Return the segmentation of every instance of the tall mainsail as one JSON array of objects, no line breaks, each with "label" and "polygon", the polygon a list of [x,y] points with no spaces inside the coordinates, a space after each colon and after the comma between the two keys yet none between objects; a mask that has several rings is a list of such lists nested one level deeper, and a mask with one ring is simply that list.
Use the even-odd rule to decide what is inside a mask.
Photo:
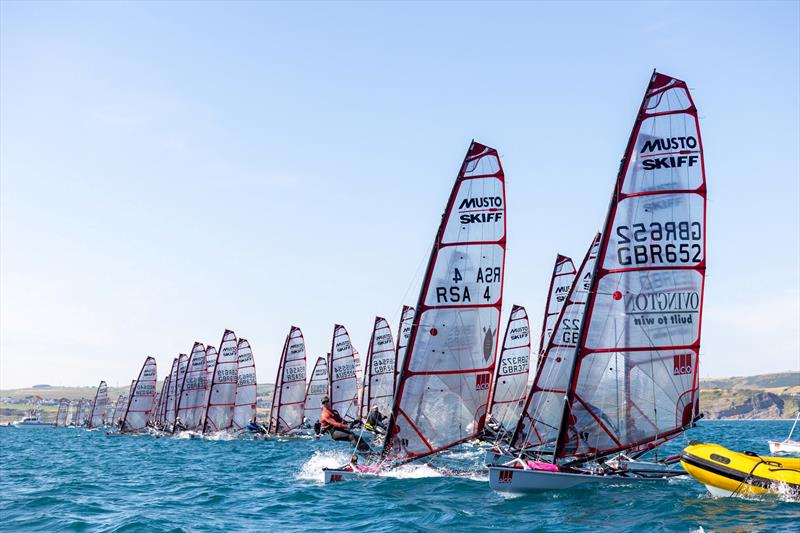
[{"label": "tall mainsail", "polygon": [[59,403],[56,419],[56,426],[67,426],[67,416],[69,408],[69,400],[61,400]]},{"label": "tall mainsail", "polygon": [[330,395],[329,386],[328,366],[326,357],[319,357],[316,362],[311,374],[311,378],[307,386],[304,403],[304,417],[308,423],[313,424],[319,420],[321,412],[321,397]]},{"label": "tall mainsail", "polygon": [[144,429],[151,415],[156,391],[157,375],[157,366],[154,357],[147,357],[140,372],[127,406],[126,410],[123,416],[123,420],[121,431],[126,432],[134,432]]},{"label": "tall mainsail", "polygon": [[206,347],[206,353],[207,375],[207,381],[210,385],[213,379],[213,376],[217,359],[217,348],[209,343]]},{"label": "tall mainsail", "polygon": [[496,367],[496,371],[489,409],[493,418],[505,432],[512,432],[520,416],[527,391],[531,347],[530,342],[530,330],[528,316],[524,307],[514,305],[510,314],[501,352]]},{"label": "tall mainsail", "polygon": [[113,427],[117,427],[124,414],[128,401],[128,395],[119,395],[115,405],[112,422]]},{"label": "tall mainsail", "polygon": [[171,375],[167,375],[162,383],[161,392],[157,395],[155,421],[159,428],[164,425],[166,418],[166,409],[169,384],[171,379]]},{"label": "tall mainsail", "polygon": [[185,354],[179,354],[177,369],[177,378],[175,382],[175,388],[174,392],[175,398],[174,412],[173,416],[175,421],[177,420],[180,398],[188,367],[189,357]]},{"label": "tall mainsail", "polygon": [[85,399],[81,399],[80,406],[80,410],[79,425],[83,427],[90,425],[91,412],[91,408],[92,402]]},{"label": "tall mainsail", "polygon": [[554,331],[540,357],[533,384],[528,393],[522,415],[517,424],[511,442],[514,447],[523,450],[533,447],[552,446],[556,438],[569,379],[569,375],[575,356],[577,338],[580,328],[599,246],[599,233],[592,241],[579,269],[577,281],[573,283],[566,300],[554,325]]},{"label": "tall mainsail", "polygon": [[570,290],[576,275],[576,271],[572,259],[564,255],[557,254],[547,297],[538,352],[539,356],[543,353],[549,342],[551,336],[554,329],[557,318]]},{"label": "tall mainsail", "polygon": [[502,296],[506,236],[504,175],[496,150],[473,141],[457,177],[437,233],[416,308],[417,313],[395,397],[383,454],[394,460],[409,460],[434,453],[474,437],[481,431],[484,423],[495,360]]},{"label": "tall mainsail", "polygon": [[358,416],[357,401],[357,379],[355,367],[354,352],[349,335],[345,327],[337,324],[334,329],[330,359],[330,382],[329,386],[332,409],[338,411],[344,420],[353,420]]},{"label": "tall mainsail", "polygon": [[104,425],[108,426],[112,424],[114,407],[114,403],[109,396],[107,400],[106,409],[104,416]]},{"label": "tall mainsail", "polygon": [[183,427],[187,430],[193,431],[202,429],[203,420],[208,390],[206,354],[204,345],[195,341],[190,354],[181,392],[179,396],[177,416],[180,420]]},{"label": "tall mainsail", "polygon": [[108,393],[106,381],[101,381],[97,389],[91,408],[91,413],[89,419],[88,427],[93,428],[97,428],[105,425],[105,415],[108,402]]},{"label": "tall mainsail", "polygon": [[164,409],[164,421],[165,425],[170,427],[174,424],[177,410],[177,390],[178,368],[178,358],[174,358],[167,383],[167,396],[163,407]]},{"label": "tall mainsail", "polygon": [[643,451],[668,440],[693,424],[698,414],[698,360],[706,259],[706,181],[697,110],[685,82],[654,72],[642,103],[618,175],[600,243],[599,258],[591,284],[568,391],[554,455],[582,459],[599,457],[620,451]]},{"label": "tall mainsail", "polygon": [[408,347],[415,315],[415,311],[414,307],[404,305],[402,309],[401,320],[398,329],[395,363],[395,392],[399,383],[399,374],[404,365],[406,352]]},{"label": "tall mainsail", "polygon": [[80,402],[70,402],[68,415],[67,420],[68,418],[68,425],[73,426],[79,426],[78,422],[80,411]]},{"label": "tall mainsail", "polygon": [[287,432],[301,427],[303,423],[306,382],[305,378],[306,366],[306,354],[304,338],[300,328],[292,326],[286,338],[279,365],[270,413],[269,432],[278,434]]},{"label": "tall mainsail", "polygon": [[235,402],[236,389],[238,378],[238,342],[234,332],[225,329],[217,358],[209,395],[203,431],[205,433],[226,430],[231,427]]},{"label": "tall mainsail", "polygon": [[238,357],[237,380],[232,427],[237,430],[245,429],[250,422],[255,420],[257,409],[257,390],[256,369],[253,354],[248,340],[241,338],[238,342],[237,351]]},{"label": "tall mainsail", "polygon": [[375,405],[383,415],[391,409],[395,385],[395,370],[396,352],[391,330],[387,321],[381,317],[375,317],[374,325],[367,354],[359,417],[364,420],[368,415],[369,411]]}]

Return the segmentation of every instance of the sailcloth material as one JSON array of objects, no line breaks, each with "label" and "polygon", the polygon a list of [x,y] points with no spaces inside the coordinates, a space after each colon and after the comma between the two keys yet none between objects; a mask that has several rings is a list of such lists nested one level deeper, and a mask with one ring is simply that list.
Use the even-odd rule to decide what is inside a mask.
[{"label": "sailcloth material", "polygon": [[388,413],[391,408],[394,394],[395,382],[395,366],[396,354],[393,337],[388,322],[383,317],[376,317],[370,341],[366,362],[360,410],[360,418],[365,420],[371,407],[377,406],[381,413]]},{"label": "sailcloth material", "polygon": [[233,414],[238,376],[238,342],[234,332],[229,330],[225,330],[220,347],[211,384],[204,426],[204,433],[228,430],[232,425]]},{"label": "sailcloth material", "polygon": [[417,311],[394,403],[383,455],[399,461],[409,460],[434,453],[476,436],[484,425],[494,367],[502,298],[506,235],[506,203],[503,171],[496,149],[472,142],[457,177],[436,236],[417,305]]},{"label": "sailcloth material", "polygon": [[96,428],[104,426],[106,423],[106,414],[108,402],[108,393],[106,381],[101,381],[97,389],[91,409],[91,413],[88,426],[90,428]]},{"label": "sailcloth material", "polygon": [[136,381],[133,387],[124,416],[121,430],[124,432],[135,432],[144,429],[152,414],[156,392],[157,374],[157,366],[154,357],[147,357]]},{"label": "sailcloth material", "polygon": [[302,427],[303,418],[306,383],[305,373],[306,369],[306,354],[304,337],[300,328],[292,326],[286,338],[280,360],[270,415],[269,432],[278,434],[287,432]]},{"label": "sailcloth material", "polygon": [[232,427],[236,430],[241,430],[246,428],[248,424],[256,418],[257,402],[257,392],[256,369],[252,350],[249,342],[245,339],[239,339],[237,347],[238,366],[237,371],[237,383]]},{"label": "sailcloth material", "polygon": [[205,348],[203,344],[195,342],[191,351],[179,399],[177,416],[186,430],[194,431],[202,429],[208,386]]},{"label": "sailcloth material", "polygon": [[497,365],[490,406],[490,412],[493,418],[507,433],[513,431],[520,416],[527,391],[531,349],[530,340],[530,328],[527,312],[523,306],[514,305],[510,314],[501,352]]},{"label": "sailcloth material", "polygon": [[334,329],[330,359],[331,363],[330,382],[329,386],[332,409],[338,411],[344,420],[353,420],[358,416],[357,403],[357,385],[358,379],[356,374],[354,352],[349,335],[345,327],[337,324]]},{"label": "sailcloth material", "polygon": [[330,396],[327,357],[319,357],[316,362],[306,391],[304,406],[304,416],[307,424],[313,424],[320,420],[321,409],[321,400],[323,396]]},{"label": "sailcloth material", "polygon": [[558,254],[556,258],[546,303],[538,354],[541,355],[544,351],[548,344],[555,327],[555,323],[566,300],[577,273],[571,258]]}]

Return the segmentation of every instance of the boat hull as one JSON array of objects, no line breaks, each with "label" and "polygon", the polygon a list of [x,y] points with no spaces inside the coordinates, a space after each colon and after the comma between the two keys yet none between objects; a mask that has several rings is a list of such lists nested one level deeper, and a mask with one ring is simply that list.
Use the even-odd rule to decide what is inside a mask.
[{"label": "boat hull", "polygon": [[515,457],[507,453],[506,453],[492,449],[490,449],[485,452],[484,463],[486,465],[498,465],[506,463],[512,461]]},{"label": "boat hull", "polygon": [[629,477],[614,474],[604,475],[564,472],[556,472],[500,466],[489,466],[489,482],[492,489],[501,492],[522,493],[555,490],[563,490],[592,485],[615,484],[638,484],[644,481],[650,482],[667,480],[667,477],[652,477],[635,476]]},{"label": "boat hull", "polygon": [[324,483],[329,484],[344,481],[366,478],[374,478],[378,477],[378,473],[356,471],[348,467],[343,468],[327,468],[323,469],[324,477]]},{"label": "boat hull", "polygon": [[781,493],[800,494],[800,458],[761,457],[754,454],[737,453],[715,444],[698,443],[686,447],[681,455],[681,464],[689,475],[707,487],[711,493],[716,495]]},{"label": "boat hull", "polygon": [[768,441],[769,447],[771,453],[787,453],[800,454],[800,442],[796,441],[784,441],[778,442],[772,441]]}]

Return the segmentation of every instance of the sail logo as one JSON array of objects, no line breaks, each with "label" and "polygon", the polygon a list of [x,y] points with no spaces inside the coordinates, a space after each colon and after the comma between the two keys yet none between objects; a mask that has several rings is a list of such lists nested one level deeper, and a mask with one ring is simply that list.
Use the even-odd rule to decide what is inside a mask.
[{"label": "sail logo", "polygon": [[[495,222],[500,222],[502,219],[502,212],[503,202],[502,198],[498,196],[493,197],[483,196],[485,197],[464,198],[457,209],[462,212],[459,216],[461,224],[465,224]],[[466,213],[466,210],[487,211],[489,212],[472,212]]]},{"label": "sail logo", "polygon": [[392,342],[391,335],[391,333],[385,333],[387,334],[383,334],[376,337],[375,344],[378,346],[383,346]]},{"label": "sail logo", "polygon": [[686,353],[684,354],[677,354],[673,356],[673,375],[684,375],[692,373],[692,353]]},{"label": "sail logo", "polygon": [[694,150],[698,145],[696,138],[692,136],[687,136],[685,137],[677,137],[659,138],[647,140],[643,143],[640,152],[642,154],[649,152],[675,150]]},{"label": "sail logo", "polygon": [[512,328],[509,334],[511,340],[516,340],[527,339],[529,336],[529,330],[528,326],[521,326],[519,327]]},{"label": "sail logo", "polygon": [[513,478],[514,470],[500,470],[498,477],[498,483],[511,483]]},{"label": "sail logo", "polygon": [[459,206],[459,211],[467,209],[490,208],[503,208],[503,203],[502,198],[498,196],[492,197],[485,197],[469,198],[464,198]]},{"label": "sail logo", "polygon": [[336,352],[341,352],[347,350],[351,348],[351,344],[349,340],[345,340],[337,342],[335,346]]},{"label": "sail logo", "polygon": [[490,385],[491,377],[489,373],[482,373],[476,375],[476,381],[475,390],[488,390]]},{"label": "sail logo", "polygon": [[295,355],[303,352],[305,348],[305,347],[304,343],[300,342],[302,343],[294,344],[290,345],[289,352],[290,354]]}]

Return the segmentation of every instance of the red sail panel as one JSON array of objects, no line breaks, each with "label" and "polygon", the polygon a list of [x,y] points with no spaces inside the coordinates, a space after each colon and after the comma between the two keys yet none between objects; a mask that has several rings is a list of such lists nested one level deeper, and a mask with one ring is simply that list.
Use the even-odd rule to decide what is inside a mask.
[{"label": "red sail panel", "polygon": [[503,345],[497,365],[489,411],[491,417],[507,431],[512,431],[521,415],[527,391],[531,347],[530,342],[530,330],[528,316],[523,306],[514,305],[510,314]]},{"label": "red sail panel", "polygon": [[220,346],[210,387],[203,432],[207,433],[226,430],[231,427],[235,400],[236,388],[238,380],[238,343],[235,333],[230,330],[225,330]]},{"label": "red sail panel", "polygon": [[405,363],[405,358],[411,335],[415,313],[415,308],[408,306],[403,306],[400,323],[398,329],[396,357],[395,370],[395,392],[399,383],[399,374]]},{"label": "red sail panel", "polygon": [[304,337],[300,328],[292,326],[286,339],[280,361],[270,416],[269,432],[279,434],[288,432],[300,428],[303,423],[305,395],[306,391],[306,353]]},{"label": "red sail panel", "polygon": [[395,364],[396,354],[393,337],[387,320],[381,317],[376,317],[371,337],[365,370],[365,387],[362,393],[361,419],[368,417],[369,410],[376,406],[383,415],[390,411],[394,394],[395,380]]},{"label": "red sail panel", "polygon": [[202,430],[208,388],[206,354],[204,345],[195,341],[188,360],[188,365],[179,397],[177,418],[179,418],[182,425],[186,430],[195,431]]},{"label": "red sail panel", "polygon": [[329,386],[328,364],[326,357],[319,357],[316,362],[309,381],[305,396],[304,405],[304,424],[311,425],[319,421],[321,410],[321,397],[330,395]]},{"label": "red sail panel", "polygon": [[238,358],[237,383],[232,427],[236,430],[244,430],[250,422],[255,422],[257,411],[257,388],[256,369],[252,349],[248,340],[240,338],[237,347]]},{"label": "red sail panel", "polygon": [[384,455],[398,461],[410,460],[437,452],[474,437],[483,429],[494,368],[502,298],[506,235],[506,203],[503,171],[496,149],[472,142],[457,177],[436,236],[417,305],[417,312],[392,411],[388,436],[385,440]]},{"label": "red sail panel", "polygon": [[654,72],[637,117],[614,191],[601,243],[597,273],[594,277],[567,406],[556,452],[560,456],[589,458],[622,450],[640,450],[678,434],[693,422],[698,409],[698,362],[706,257],[706,180],[697,111],[685,82]]},{"label": "red sail panel", "polygon": [[548,344],[551,335],[554,330],[557,318],[570,290],[576,275],[576,271],[572,259],[568,257],[557,254],[547,298],[542,326],[542,330],[540,338],[539,355],[541,355]]},{"label": "red sail panel", "polygon": [[357,392],[357,380],[354,352],[349,335],[345,327],[337,324],[334,329],[330,361],[331,370],[330,375],[330,395],[332,409],[338,411],[344,420],[353,420],[358,415]]},{"label": "red sail panel", "polygon": [[533,384],[528,394],[522,416],[518,422],[511,442],[514,447],[521,450],[546,445],[552,446],[557,438],[559,425],[563,412],[564,400],[570,379],[570,374],[575,358],[580,328],[585,313],[586,303],[599,248],[599,234],[594,238],[578,271],[577,282],[573,283],[554,326],[554,332],[540,358]]},{"label": "red sail panel", "polygon": [[146,426],[152,414],[156,390],[157,376],[157,366],[154,357],[147,357],[132,390],[125,413],[123,417],[121,431],[126,432],[135,432],[143,430]]}]

